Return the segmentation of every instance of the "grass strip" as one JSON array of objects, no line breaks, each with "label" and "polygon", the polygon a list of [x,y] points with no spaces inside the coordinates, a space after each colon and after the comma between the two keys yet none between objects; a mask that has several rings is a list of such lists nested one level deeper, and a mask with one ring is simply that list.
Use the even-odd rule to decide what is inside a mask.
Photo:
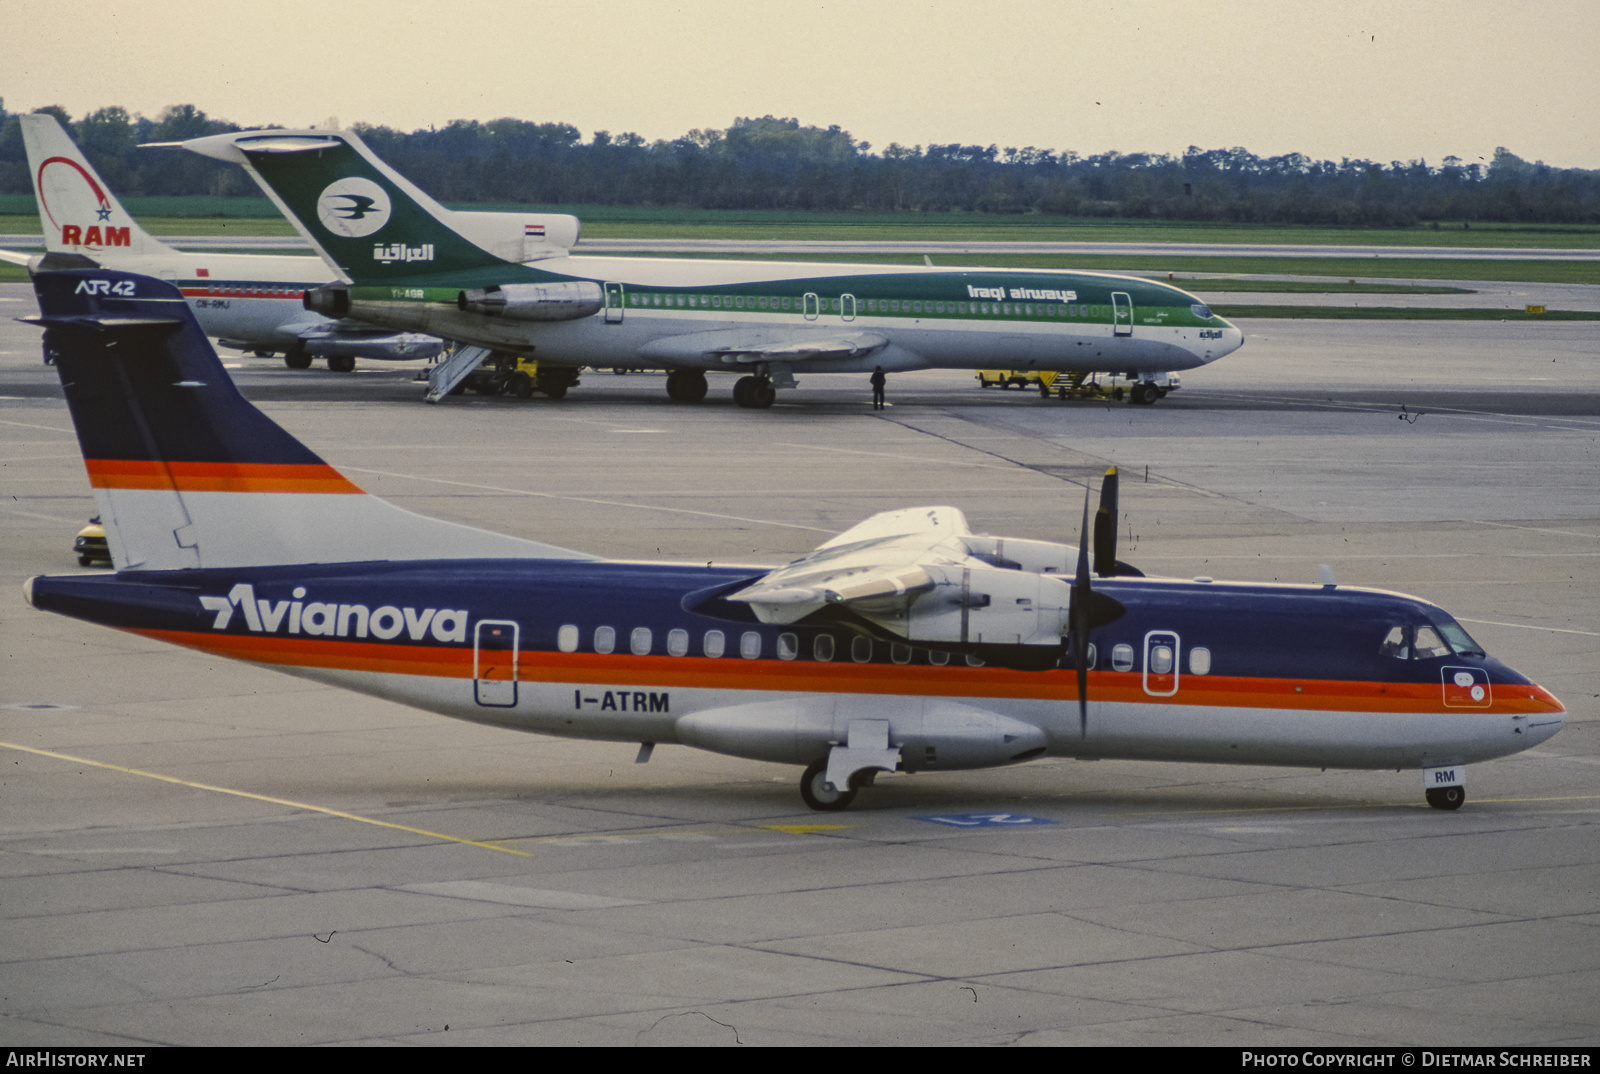
[{"label": "grass strip", "polygon": [[1193,292],[1353,294],[1396,294],[1419,295],[1468,294],[1476,293],[1470,288],[1397,284],[1342,282],[1331,279],[1320,281],[1287,281],[1252,279],[1195,277],[1178,277],[1170,282]]},{"label": "grass strip", "polygon": [[[1479,223],[1466,228],[1460,223],[1372,229],[1169,221],[1125,221],[1026,214],[809,212],[781,210],[693,210],[591,205],[528,206],[504,203],[484,204],[449,203],[451,208],[474,211],[565,212],[579,216],[589,237],[778,240],[990,241],[1346,245],[1406,247],[1600,249],[1600,226]],[[293,230],[266,198],[191,197],[124,198],[125,208],[152,234],[212,234],[289,235]],[[32,195],[0,195],[0,233],[32,233],[39,228]]]}]

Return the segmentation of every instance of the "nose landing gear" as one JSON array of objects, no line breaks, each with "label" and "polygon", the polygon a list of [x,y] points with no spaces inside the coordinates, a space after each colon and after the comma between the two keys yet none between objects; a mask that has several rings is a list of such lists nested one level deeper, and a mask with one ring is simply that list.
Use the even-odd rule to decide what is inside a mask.
[{"label": "nose landing gear", "polygon": [[1426,801],[1430,807],[1443,810],[1454,810],[1460,808],[1465,801],[1465,794],[1464,787],[1458,786],[1430,788],[1425,791]]}]

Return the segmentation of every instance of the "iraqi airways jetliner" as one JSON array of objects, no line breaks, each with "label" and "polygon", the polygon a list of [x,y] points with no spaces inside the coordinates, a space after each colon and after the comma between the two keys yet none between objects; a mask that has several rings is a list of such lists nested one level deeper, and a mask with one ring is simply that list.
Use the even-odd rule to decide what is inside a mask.
[{"label": "iraqi airways jetliner", "polygon": [[[85,257],[84,263],[165,278],[178,284],[206,331],[226,346],[264,356],[281,352],[290,368],[307,368],[320,356],[334,372],[352,371],[357,358],[392,360],[428,359],[440,354],[444,344],[436,336],[381,328],[344,318],[329,318],[303,308],[302,293],[336,278],[323,262],[315,257],[183,253],[150,236],[126,211],[52,114],[31,114],[18,116],[50,261],[25,254],[0,250],[0,259],[18,264],[72,264],[62,258]],[[507,217],[501,226],[521,233],[526,220]],[[553,230],[563,233],[559,220]]]},{"label": "iraqi airways jetliner", "polygon": [[1485,653],[1447,612],[1418,598],[1374,590],[1147,578],[1115,559],[1115,484],[1103,488],[1091,571],[1088,548],[975,535],[955,507],[895,509],[870,518],[788,565],[769,568],[614,561],[416,516],[366,494],[237,394],[176,287],[158,280],[96,269],[35,274],[46,348],[54,356],[116,567],[115,575],[36,576],[25,587],[35,607],[480,723],[559,736],[641,743],[640,761],[660,742],[804,767],[800,796],[815,809],[842,809],[879,771],[932,772],[1002,766],[1044,756],[1422,770],[1427,802],[1451,810],[1464,802],[1464,766],[1536,746],[1562,728],[1566,710],[1547,691]]},{"label": "iraqi airways jetliner", "polygon": [[341,131],[257,131],[200,138],[180,144],[197,153],[242,164],[345,281],[309,292],[308,309],[469,342],[484,350],[463,353],[466,364],[484,352],[537,357],[541,391],[562,396],[581,366],[666,368],[668,396],[689,403],[705,398],[708,372],[735,372],[734,398],[742,407],[770,407],[777,388],[796,386],[795,374],[985,368],[1116,374],[1131,379],[1133,402],[1155,402],[1160,375],[1204,365],[1238,349],[1243,333],[1193,296],[1167,284],[1130,277],[1083,272],[600,257],[567,254],[519,265],[496,251],[463,215],[448,211],[377,158],[355,134]]}]

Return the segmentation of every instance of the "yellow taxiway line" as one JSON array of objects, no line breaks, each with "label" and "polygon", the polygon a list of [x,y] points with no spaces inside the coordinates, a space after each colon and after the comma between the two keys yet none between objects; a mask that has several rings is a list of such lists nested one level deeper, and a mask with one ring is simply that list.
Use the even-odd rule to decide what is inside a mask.
[{"label": "yellow taxiway line", "polygon": [[1,747],[196,789],[314,812],[333,817],[401,831],[433,839],[531,858],[531,853],[505,847],[492,842],[478,841],[376,819],[312,804],[187,780],[167,775],[99,761],[53,751],[0,741]]}]

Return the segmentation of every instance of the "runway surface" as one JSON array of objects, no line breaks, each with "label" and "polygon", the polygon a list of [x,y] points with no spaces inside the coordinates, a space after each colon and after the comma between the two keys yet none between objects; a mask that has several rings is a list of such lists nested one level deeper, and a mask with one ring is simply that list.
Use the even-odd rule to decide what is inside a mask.
[{"label": "runway surface", "polygon": [[[1590,1045],[1600,1042],[1600,599],[1600,332],[1588,324],[1250,321],[1246,346],[1154,406],[1046,402],[1029,393],[979,389],[964,372],[892,376],[887,411],[874,415],[864,377],[806,377],[769,412],[739,410],[717,379],[705,404],[670,404],[658,374],[589,374],[564,402],[457,397],[426,407],[409,368],[292,372],[271,361],[229,358],[243,391],[362,486],[420,512],[613,556],[781,563],[881,508],[949,502],[990,533],[1073,541],[1086,481],[1114,462],[1124,469],[1121,557],[1152,573],[1314,581],[1325,562],[1343,584],[1403,589],[1443,604],[1493,652],[1564,698],[1570,724],[1541,749],[1472,768],[1462,811],[1426,809],[1418,774],[1050,760],[996,771],[883,778],[842,815],[806,811],[792,769],[665,747],[637,766],[632,745],[557,741],[468,725],[30,610],[19,593],[25,576],[77,570],[69,545],[93,504],[54,372],[41,365],[26,287],[0,287],[0,1038],[6,1045],[291,1044],[721,1044]],[[926,818],[978,813],[1048,822],[958,829]]]}]

